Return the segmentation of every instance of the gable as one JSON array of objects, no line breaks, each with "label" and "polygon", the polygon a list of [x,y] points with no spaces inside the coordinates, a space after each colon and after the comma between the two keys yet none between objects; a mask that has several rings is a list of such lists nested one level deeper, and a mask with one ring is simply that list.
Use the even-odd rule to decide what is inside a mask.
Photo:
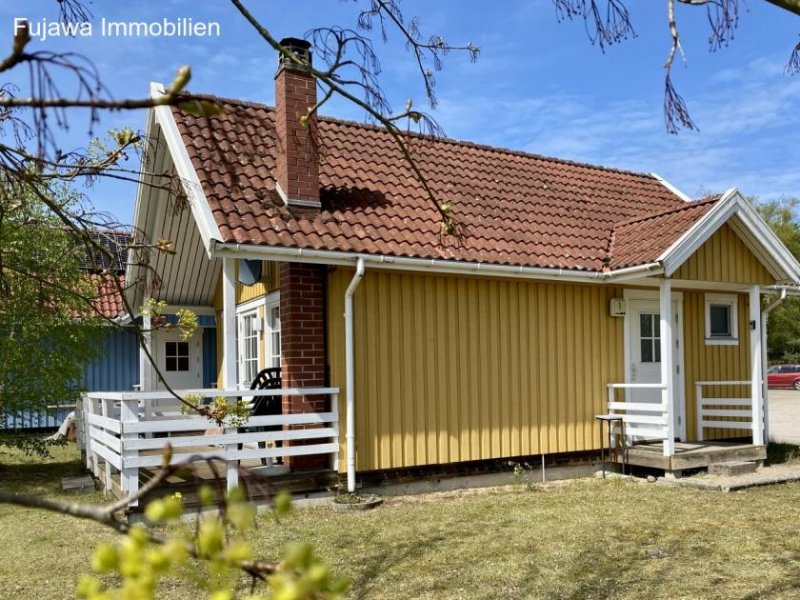
[{"label": "gable", "polygon": [[756,284],[771,285],[776,283],[776,278],[759,260],[736,233],[729,223],[724,223],[715,233],[692,254],[686,260],[672,275],[676,279],[744,284]]}]

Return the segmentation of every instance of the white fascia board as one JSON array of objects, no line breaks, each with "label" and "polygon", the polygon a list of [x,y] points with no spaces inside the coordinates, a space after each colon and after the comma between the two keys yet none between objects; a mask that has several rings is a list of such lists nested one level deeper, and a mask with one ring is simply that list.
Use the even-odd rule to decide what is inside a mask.
[{"label": "white fascia board", "polygon": [[[207,254],[211,258],[214,245],[222,240],[222,236],[211,212],[210,207],[179,130],[170,106],[162,105],[154,108],[155,118],[159,124],[177,172],[180,178],[184,188]],[[164,86],[158,83],[151,83],[151,97],[157,98],[165,94]]]},{"label": "white fascia board", "polygon": [[217,244],[213,252],[214,257],[265,260],[346,266],[354,266],[360,257],[372,269],[430,272],[444,274],[479,275],[529,279],[552,280],[581,283],[606,283],[662,273],[661,264],[653,263],[604,273],[563,269],[488,264],[436,259],[426,259],[363,254],[321,250],[229,244]]},{"label": "white fascia board", "polygon": [[769,252],[773,258],[793,281],[800,282],[800,264],[793,255],[750,203],[736,190],[738,204],[741,210],[738,214],[741,221],[750,229],[757,239]]},{"label": "white fascia board", "polygon": [[702,218],[698,221],[657,259],[664,265],[665,275],[670,276],[724,224],[735,214],[746,228],[748,228],[777,264],[793,281],[800,281],[800,265],[790,252],[736,188],[726,191],[714,207]]},{"label": "white fascia board", "polygon": [[[147,211],[143,209],[146,194],[145,175],[146,163],[150,150],[154,146],[147,146],[147,140],[151,140],[155,127],[155,118],[154,109],[150,108],[147,112],[145,132],[146,138],[146,146],[142,156],[137,185],[137,190],[132,223],[132,233],[135,237],[138,232],[145,231],[147,226],[145,222]],[[130,248],[128,252],[125,276],[125,282],[137,281],[140,276],[141,267],[137,263],[134,249]],[[139,301],[138,294],[139,286],[129,286],[123,293],[127,295],[129,304],[138,305]]]},{"label": "white fascia board", "polygon": [[737,210],[736,189],[732,188],[726,191],[714,207],[703,217],[693,225],[656,259],[664,265],[665,276],[670,276],[725,222]]},{"label": "white fascia board", "polygon": [[655,178],[665,187],[671,192],[677,196],[685,202],[691,202],[694,200],[692,198],[680,190],[675,186],[656,173],[654,172],[649,173]]}]

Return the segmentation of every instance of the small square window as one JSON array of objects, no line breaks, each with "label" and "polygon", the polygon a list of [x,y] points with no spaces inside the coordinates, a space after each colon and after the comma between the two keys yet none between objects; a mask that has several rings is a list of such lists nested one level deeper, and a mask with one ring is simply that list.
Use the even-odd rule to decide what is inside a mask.
[{"label": "small square window", "polygon": [[738,296],[734,294],[705,294],[705,345],[738,345]]},{"label": "small square window", "polygon": [[189,371],[189,342],[165,342],[165,371],[170,372],[182,371],[184,372]]},{"label": "small square window", "polygon": [[711,337],[732,337],[731,322],[731,305],[722,305],[712,304],[709,309],[710,327],[710,331]]}]

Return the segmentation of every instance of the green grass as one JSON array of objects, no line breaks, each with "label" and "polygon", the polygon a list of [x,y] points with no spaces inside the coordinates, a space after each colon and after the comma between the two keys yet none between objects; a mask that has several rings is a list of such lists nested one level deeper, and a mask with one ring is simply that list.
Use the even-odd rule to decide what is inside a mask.
[{"label": "green grass", "polygon": [[[378,509],[362,513],[335,513],[328,507],[297,510],[277,524],[263,516],[252,540],[260,558],[277,559],[285,542],[310,539],[335,572],[353,578],[353,598],[792,598],[800,596],[800,484],[773,486],[726,494],[609,479],[550,484],[527,492],[522,486],[389,499]],[[103,527],[60,516],[0,506],[0,537],[4,544],[0,575],[2,597],[69,598],[78,574],[86,569],[90,549],[97,541],[114,538]],[[44,465],[19,461],[0,468],[0,487],[57,496],[63,473],[80,471],[70,450],[59,450],[54,460]],[[181,599],[197,598],[195,593],[172,582],[162,597]],[[102,495],[91,494],[74,498],[96,503]]]}]

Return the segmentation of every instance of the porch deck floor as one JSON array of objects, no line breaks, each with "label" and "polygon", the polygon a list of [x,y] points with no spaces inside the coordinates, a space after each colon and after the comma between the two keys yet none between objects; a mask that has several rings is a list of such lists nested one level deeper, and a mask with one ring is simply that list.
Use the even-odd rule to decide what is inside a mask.
[{"label": "porch deck floor", "polygon": [[638,442],[626,448],[624,453],[618,453],[616,459],[619,464],[624,461],[628,465],[675,471],[701,468],[705,468],[714,463],[730,461],[757,461],[766,459],[766,446],[720,441],[688,442],[675,442],[675,455],[667,457],[663,455],[663,441],[650,441],[648,442]]}]

